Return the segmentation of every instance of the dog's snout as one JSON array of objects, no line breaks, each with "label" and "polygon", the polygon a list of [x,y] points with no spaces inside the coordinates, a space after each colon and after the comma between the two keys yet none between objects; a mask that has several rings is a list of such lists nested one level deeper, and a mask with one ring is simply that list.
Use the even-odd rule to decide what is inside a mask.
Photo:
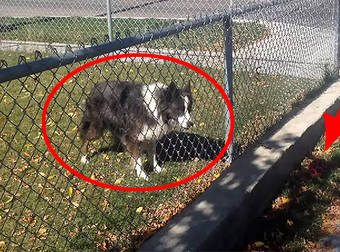
[{"label": "dog's snout", "polygon": [[194,126],[194,123],[190,121],[188,123],[188,128],[190,128]]}]

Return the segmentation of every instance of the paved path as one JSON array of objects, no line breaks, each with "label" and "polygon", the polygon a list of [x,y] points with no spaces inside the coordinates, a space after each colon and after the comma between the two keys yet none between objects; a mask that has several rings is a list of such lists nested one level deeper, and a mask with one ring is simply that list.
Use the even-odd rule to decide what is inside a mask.
[{"label": "paved path", "polygon": [[256,71],[261,73],[278,74],[287,76],[291,76],[314,79],[319,79],[323,77],[325,64],[335,64],[336,60],[335,54],[336,50],[335,45],[336,34],[334,30],[317,27],[313,27],[298,25],[287,23],[281,23],[266,23],[270,31],[270,36],[260,42],[237,51],[235,55],[235,63],[239,68]]},{"label": "paved path", "polygon": [[[258,0],[250,2],[246,0],[179,0],[111,0],[113,15],[115,17],[146,18],[146,17],[155,18],[182,18],[193,17],[201,14],[208,15],[214,12],[229,9],[227,8],[242,9],[252,4],[272,3],[275,0]],[[101,16],[106,13],[106,0],[1,0],[0,11],[0,16],[82,16],[86,16],[90,17]],[[254,15],[255,16],[260,14],[260,18],[266,20],[275,20],[279,19],[298,24],[323,25],[326,17],[330,16],[330,8],[326,8],[336,0],[301,0],[286,4],[282,3],[269,8]],[[302,15],[304,10],[309,12],[311,16],[307,15]]]},{"label": "paved path", "polygon": [[[120,17],[143,18],[147,17],[156,18],[183,18],[192,17],[201,14],[209,14],[223,9],[227,9],[231,6],[236,7],[245,5],[250,3],[246,0],[179,0],[112,0],[112,10],[115,14],[113,16]],[[106,13],[106,0],[19,0],[1,0],[0,13],[0,17],[3,16],[97,16]],[[271,0],[257,0],[258,3],[267,2],[271,2]]]}]

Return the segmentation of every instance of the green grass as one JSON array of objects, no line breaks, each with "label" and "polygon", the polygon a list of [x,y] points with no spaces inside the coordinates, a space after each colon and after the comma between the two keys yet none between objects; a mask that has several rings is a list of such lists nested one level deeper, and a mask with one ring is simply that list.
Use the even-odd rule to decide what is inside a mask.
[{"label": "green grass", "polygon": [[[219,164],[207,175],[188,184],[175,189],[146,193],[130,193],[113,191],[93,186],[73,176],[56,162],[48,151],[41,135],[41,119],[42,107],[49,91],[69,72],[81,64],[77,63],[70,66],[43,72],[36,81],[33,76],[3,84],[0,93],[0,130],[1,134],[0,151],[1,168],[0,183],[6,190],[0,193],[0,238],[12,251],[21,246],[29,250],[58,250],[106,248],[114,248],[124,250],[138,247],[141,241],[197,196],[226,166]],[[197,160],[191,162],[165,163],[165,172],[161,175],[152,174],[149,182],[137,180],[133,170],[128,168],[129,156],[124,153],[106,152],[93,156],[88,166],[81,165],[79,155],[80,141],[77,135],[77,127],[81,120],[83,101],[89,93],[94,84],[107,79],[133,80],[138,82],[149,83],[157,81],[168,83],[174,79],[181,87],[191,82],[195,104],[193,110],[193,119],[196,125],[191,132],[204,136],[220,139],[224,139],[224,104],[217,90],[205,80],[188,69],[168,63],[160,64],[119,62],[117,61],[98,65],[80,73],[65,84],[50,104],[47,123],[48,134],[55,149],[73,168],[87,176],[108,183],[129,187],[154,186],[173,182],[186,177],[203,168],[209,162]],[[235,109],[237,127],[234,137],[236,144],[244,147],[253,142],[289,110],[295,100],[299,99],[316,84],[310,80],[279,76],[261,75],[254,77],[253,73],[243,71],[235,72],[234,86],[235,90]],[[221,69],[203,68],[222,85],[224,73]],[[15,64],[18,53],[10,52],[0,52],[0,58],[6,58],[10,64]],[[99,140],[90,148],[92,152],[110,145],[109,141]],[[29,59],[34,57],[30,54],[25,54]]]},{"label": "green grass", "polygon": [[[335,142],[328,151],[323,151],[324,147],[324,138],[323,136],[311,155],[305,158],[300,167],[296,168],[292,173],[288,181],[273,203],[250,227],[248,245],[247,251],[313,251],[325,249],[320,244],[320,240],[326,236],[332,234],[332,231],[323,228],[326,217],[332,203],[339,199],[340,169],[340,141]],[[339,214],[337,213],[336,219],[326,221],[333,223],[334,228],[338,223]],[[263,242],[260,247],[255,245],[256,240]],[[312,176],[314,168],[319,174],[318,176]]]},{"label": "green grass", "polygon": [[235,125],[236,125],[234,137],[235,143],[240,145],[240,148],[243,150],[258,139],[267,129],[276,124],[287,112],[291,111],[294,106],[303,100],[305,96],[313,90],[321,86],[322,82],[314,80],[286,76],[261,74],[259,75],[249,72],[243,71],[236,71],[234,81],[234,99]]},{"label": "green grass", "polygon": [[[3,25],[0,28],[0,37],[5,40],[12,40],[31,41],[55,43],[67,43],[74,44],[80,41],[88,44],[94,38],[102,41],[107,34],[107,28],[106,19],[94,18],[73,17],[47,18],[38,17],[32,18],[18,18],[0,17],[0,21]],[[160,40],[147,44],[153,48],[169,48],[180,49],[203,50],[215,50],[219,51],[223,49],[223,27],[221,23],[210,25],[211,29],[203,28],[199,28],[192,31],[182,33],[174,38]],[[119,34],[120,37],[135,35],[142,32],[147,32],[159,29],[174,24],[181,22],[177,20],[151,19],[126,19],[118,18],[113,20],[113,28],[115,37]],[[237,49],[258,41],[267,36],[269,32],[265,25],[254,23],[234,23],[234,41],[237,41],[234,46]],[[205,40],[209,42],[205,47],[196,42],[198,39]]]},{"label": "green grass", "polygon": [[[0,241],[4,240],[11,250],[16,247],[15,242],[30,250],[49,249],[43,245],[46,243],[59,249],[92,249],[108,237],[118,237],[114,245],[120,249],[135,247],[136,238],[138,230],[163,217],[148,217],[152,212],[147,210],[166,202],[173,201],[177,193],[179,202],[183,203],[189,200],[176,189],[147,193],[132,193],[118,192],[92,186],[73,176],[56,162],[47,150],[41,135],[40,123],[43,103],[46,99],[48,91],[69,71],[79,65],[74,66],[45,72],[39,76],[40,81],[36,83],[31,76],[25,82],[15,81],[3,83],[5,88],[0,91],[1,106],[0,113],[0,127],[1,131],[0,156],[2,167],[0,182],[5,188],[5,193],[1,195],[0,211],[1,221],[6,224],[1,229]],[[200,79],[194,74],[189,75],[186,69],[167,65],[157,68],[152,65],[121,63],[102,64],[78,75],[66,83],[50,106],[48,123],[48,133],[56,150],[72,167],[85,175],[107,183],[133,187],[163,185],[186,177],[203,168],[208,162],[202,161],[181,164],[169,163],[164,166],[166,170],[162,176],[151,175],[151,182],[137,180],[133,170],[128,168],[128,154],[110,152],[93,156],[89,166],[82,166],[79,161],[80,140],[77,136],[77,127],[80,122],[82,102],[94,84],[108,77],[141,81],[148,83],[160,79],[167,84],[173,78],[183,87],[189,80],[193,81],[194,98],[203,106],[197,108],[194,117],[198,125],[193,131],[213,137],[221,136],[223,132],[223,113],[223,103],[219,101],[204,104],[204,93],[216,98],[217,92],[205,81]],[[100,140],[90,149],[94,151],[109,146],[109,142]],[[210,110],[216,110],[216,120],[212,120]],[[12,52],[7,54],[1,53],[2,58],[17,55]],[[140,214],[135,211],[141,207],[144,209]],[[27,235],[23,238],[20,233],[25,231]],[[117,76],[112,73],[113,68]],[[29,208],[34,212],[33,216]],[[11,243],[7,237],[11,237]]]}]

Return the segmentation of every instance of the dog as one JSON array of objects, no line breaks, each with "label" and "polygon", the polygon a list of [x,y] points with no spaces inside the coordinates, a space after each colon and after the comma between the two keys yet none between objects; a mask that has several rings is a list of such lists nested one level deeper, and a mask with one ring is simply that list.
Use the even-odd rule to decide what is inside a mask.
[{"label": "dog", "polygon": [[173,81],[170,85],[159,83],[147,85],[143,85],[139,83],[124,81],[108,81],[96,85],[92,90],[88,99],[86,100],[84,113],[80,127],[80,135],[82,142],[81,150],[82,154],[81,162],[85,164],[88,163],[87,153],[89,143],[102,137],[105,131],[110,131],[112,135],[114,143],[123,145],[125,150],[131,154],[131,162],[139,178],[148,180],[148,177],[142,166],[142,160],[141,156],[142,152],[146,152],[148,161],[152,164],[154,172],[159,173],[163,170],[156,159],[156,142],[167,133],[177,127],[188,129],[192,127],[191,114],[193,101],[190,84],[181,90]]}]

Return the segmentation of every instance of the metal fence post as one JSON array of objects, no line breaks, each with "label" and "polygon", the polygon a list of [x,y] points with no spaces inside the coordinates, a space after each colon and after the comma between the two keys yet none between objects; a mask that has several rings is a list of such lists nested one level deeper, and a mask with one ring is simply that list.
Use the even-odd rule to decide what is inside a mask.
[{"label": "metal fence post", "polygon": [[113,40],[112,33],[112,18],[111,13],[112,15],[111,6],[111,0],[107,0],[107,18],[108,28],[108,32],[109,40],[111,41]]},{"label": "metal fence post", "polygon": [[[230,100],[233,105],[233,57],[232,28],[232,19],[229,14],[224,20],[224,61],[224,89]],[[230,121],[229,112],[226,104],[225,111],[225,140],[227,140],[227,136],[230,130]],[[227,151],[228,158],[226,159],[227,163],[232,161],[233,149],[233,141],[232,141]]]}]

